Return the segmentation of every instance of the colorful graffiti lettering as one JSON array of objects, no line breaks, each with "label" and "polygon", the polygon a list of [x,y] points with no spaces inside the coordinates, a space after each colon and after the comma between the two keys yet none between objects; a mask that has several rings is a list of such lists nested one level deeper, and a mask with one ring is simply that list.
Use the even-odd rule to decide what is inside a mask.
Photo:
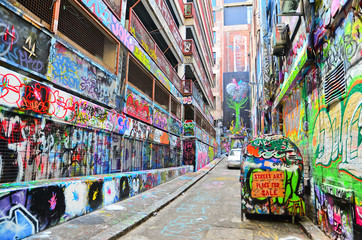
[{"label": "colorful graffiti lettering", "polygon": [[168,117],[166,113],[165,113],[161,110],[155,107],[154,109],[153,124],[155,126],[159,128],[167,131],[168,130],[168,126],[167,121]]},{"label": "colorful graffiti lettering", "polygon": [[105,71],[95,66],[88,61],[78,56],[73,52],[54,40],[51,48],[50,59],[51,63],[48,68],[48,72],[47,76],[48,80],[52,81],[62,86],[75,91],[93,99],[106,104],[112,107],[115,107],[114,98],[115,100],[116,77],[105,73]]},{"label": "colorful graffiti lettering", "polygon": [[152,119],[151,114],[152,114],[152,110],[149,103],[135,94],[130,91],[127,92],[126,109],[126,113],[139,119],[151,124],[152,123]]}]

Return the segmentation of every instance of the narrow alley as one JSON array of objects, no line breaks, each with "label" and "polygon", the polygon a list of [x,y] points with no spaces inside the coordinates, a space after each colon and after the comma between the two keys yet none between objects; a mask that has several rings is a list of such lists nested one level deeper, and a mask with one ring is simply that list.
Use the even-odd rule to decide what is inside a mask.
[{"label": "narrow alley", "polygon": [[[242,222],[241,215],[241,208],[240,185],[239,179],[240,175],[240,169],[227,169],[227,158],[225,158],[203,178],[182,195],[145,222],[134,229],[119,239],[128,240],[191,239],[195,240],[200,239],[218,240],[219,239],[242,240],[300,240],[309,239],[298,224],[291,224],[291,217],[279,216],[270,217],[265,215],[254,216]],[[133,199],[125,200],[125,206],[134,204]]]}]

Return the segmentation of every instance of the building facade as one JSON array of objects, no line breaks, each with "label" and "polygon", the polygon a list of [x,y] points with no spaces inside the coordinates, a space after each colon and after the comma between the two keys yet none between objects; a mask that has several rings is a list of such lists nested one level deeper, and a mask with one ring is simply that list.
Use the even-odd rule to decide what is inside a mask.
[{"label": "building facade", "polygon": [[127,0],[62,0],[58,1],[0,0],[0,76],[1,80],[0,117],[0,205],[3,210],[0,215],[0,233],[10,239],[23,238],[57,224],[142,192],[189,171],[198,170],[214,159],[217,146],[216,135],[210,110],[215,104],[211,89],[213,84],[212,61],[211,5],[202,1],[191,2],[160,0],[145,1]]},{"label": "building facade", "polygon": [[252,2],[243,0],[213,0],[214,25],[213,29],[214,37],[214,60],[215,64],[213,70],[215,77],[215,87],[213,90],[217,104],[215,109],[213,115],[217,121],[221,139],[220,138],[222,152],[229,152],[236,142],[235,146],[241,144],[245,137],[249,136],[251,131],[250,116],[251,116],[249,94],[250,94],[249,73],[250,68],[249,64],[251,19],[251,8]]},{"label": "building facade", "polygon": [[256,1],[253,10],[255,24],[252,33],[252,48],[255,48],[250,60],[254,66],[250,77],[255,83],[252,108],[257,112],[253,124],[254,134],[277,133],[285,135],[298,145],[303,157],[304,167],[305,209],[308,216],[332,239],[360,239],[362,235],[362,206],[361,149],[361,68],[361,1]]}]

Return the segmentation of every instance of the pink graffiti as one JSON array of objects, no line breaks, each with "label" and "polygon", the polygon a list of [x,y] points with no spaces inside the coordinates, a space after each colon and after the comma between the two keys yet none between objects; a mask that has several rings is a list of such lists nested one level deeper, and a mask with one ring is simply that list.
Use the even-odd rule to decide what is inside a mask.
[{"label": "pink graffiti", "polygon": [[52,193],[52,198],[48,201],[50,204],[50,210],[54,210],[56,206],[57,202],[56,193]]}]

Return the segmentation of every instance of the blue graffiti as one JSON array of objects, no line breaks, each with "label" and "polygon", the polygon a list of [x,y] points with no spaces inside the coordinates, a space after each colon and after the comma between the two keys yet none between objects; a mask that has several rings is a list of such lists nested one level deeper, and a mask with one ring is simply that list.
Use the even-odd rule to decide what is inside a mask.
[{"label": "blue graffiti", "polygon": [[21,239],[36,233],[39,231],[39,225],[37,219],[29,213],[27,209],[22,205],[18,204],[10,209],[8,217],[4,217],[0,219],[0,233],[1,239],[8,240]]}]

